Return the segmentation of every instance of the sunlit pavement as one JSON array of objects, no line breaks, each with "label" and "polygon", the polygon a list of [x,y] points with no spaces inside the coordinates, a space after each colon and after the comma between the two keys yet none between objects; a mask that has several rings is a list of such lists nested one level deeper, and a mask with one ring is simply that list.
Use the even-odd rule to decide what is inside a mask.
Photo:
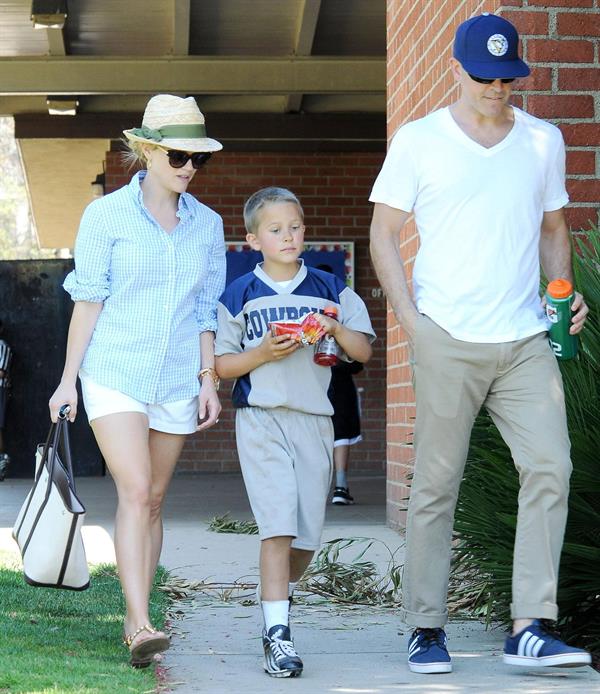
[{"label": "sunlit pavement", "polygon": [[[296,646],[306,665],[302,677],[292,680],[271,679],[262,671],[260,638],[261,619],[251,587],[242,593],[235,591],[227,602],[227,584],[240,580],[253,584],[257,581],[258,542],[256,536],[216,534],[207,530],[207,521],[228,511],[233,518],[243,520],[251,517],[240,475],[181,475],[174,479],[165,511],[165,544],[161,562],[176,575],[191,582],[207,581],[217,585],[205,592],[193,591],[190,599],[175,604],[172,621],[172,646],[162,663],[169,689],[180,694],[203,692],[212,694],[280,692],[354,694],[382,694],[400,692],[415,694],[453,694],[472,693],[585,694],[600,693],[600,675],[590,668],[529,670],[502,665],[503,632],[487,629],[477,622],[452,622],[447,628],[454,672],[446,675],[418,675],[409,672],[406,663],[407,628],[399,622],[394,610],[361,606],[341,607],[313,595],[300,595],[292,613],[292,627]],[[368,556],[382,568],[402,543],[402,537],[385,526],[385,480],[381,478],[359,478],[352,481],[351,491],[358,503],[350,507],[329,507],[324,540],[342,537],[370,537],[378,540]],[[77,488],[87,510],[84,538],[90,563],[114,562],[114,550],[110,539],[116,502],[111,478],[81,478]],[[0,550],[15,552],[10,530],[31,482],[7,479],[0,484]],[[401,547],[395,555],[396,562],[401,561]],[[247,606],[238,598],[248,598]]]}]

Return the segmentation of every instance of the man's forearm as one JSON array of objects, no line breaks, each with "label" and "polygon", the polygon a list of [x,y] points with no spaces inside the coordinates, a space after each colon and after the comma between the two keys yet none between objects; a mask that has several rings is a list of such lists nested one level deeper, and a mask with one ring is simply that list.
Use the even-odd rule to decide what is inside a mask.
[{"label": "man's forearm", "polygon": [[572,259],[572,251],[571,247],[570,232],[565,222],[554,228],[542,228],[539,247],[540,253],[540,262],[548,281],[560,278],[563,278],[573,282]]},{"label": "man's forearm", "polygon": [[416,309],[409,290],[404,270],[402,258],[397,244],[389,234],[379,234],[376,229],[372,229],[370,250],[372,260],[377,276],[398,321],[402,324],[410,323]]}]

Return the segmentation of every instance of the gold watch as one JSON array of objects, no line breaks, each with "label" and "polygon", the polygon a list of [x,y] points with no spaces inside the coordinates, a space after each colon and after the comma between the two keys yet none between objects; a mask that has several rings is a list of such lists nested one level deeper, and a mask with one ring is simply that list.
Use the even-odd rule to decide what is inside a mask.
[{"label": "gold watch", "polygon": [[210,367],[199,370],[198,377],[201,381],[205,375],[210,375],[216,390],[218,390],[220,385],[220,379],[215,369]]}]

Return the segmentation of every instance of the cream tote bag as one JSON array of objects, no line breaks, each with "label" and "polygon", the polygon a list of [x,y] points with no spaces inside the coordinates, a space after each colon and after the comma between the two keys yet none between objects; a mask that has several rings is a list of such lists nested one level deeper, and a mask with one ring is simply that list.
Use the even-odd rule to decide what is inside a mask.
[{"label": "cream tote bag", "polygon": [[[36,471],[34,483],[19,513],[13,529],[13,536],[21,552],[25,580],[31,585],[77,590],[83,590],[89,587],[89,574],[81,532],[86,510],[76,494],[69,442],[67,414],[70,408],[62,407],[57,424],[52,424],[45,445],[38,445],[36,453]],[[58,456],[60,446],[62,457]]]}]

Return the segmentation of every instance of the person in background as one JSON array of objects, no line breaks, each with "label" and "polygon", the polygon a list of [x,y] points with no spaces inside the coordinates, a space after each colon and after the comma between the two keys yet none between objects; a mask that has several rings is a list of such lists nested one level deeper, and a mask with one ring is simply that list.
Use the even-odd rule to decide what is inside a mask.
[{"label": "person in background", "polygon": [[[352,376],[363,371],[363,365],[359,362],[351,362],[341,361],[336,365],[331,367],[331,380],[328,391],[328,396],[333,407],[332,419],[334,430],[334,450],[333,455],[335,478],[332,505],[350,505],[354,503],[354,498],[350,495],[347,477],[349,459],[351,446],[362,441],[360,426],[360,399]],[[324,263],[316,265],[317,269],[334,274],[331,265]]]},{"label": "person in background", "polygon": [[12,357],[12,351],[9,345],[3,338],[3,324],[0,320],[0,481],[4,480],[10,463],[10,459],[5,449],[5,431],[6,411],[8,402],[10,383],[10,369]]},{"label": "person in background", "polygon": [[334,409],[332,418],[334,430],[334,451],[333,455],[335,478],[332,505],[350,505],[354,503],[354,498],[350,495],[347,476],[350,453],[350,447],[362,441],[360,422],[360,406],[359,397],[353,376],[363,371],[363,365],[358,361],[348,362],[342,361],[338,365],[331,367],[332,376],[328,392],[328,396]]},{"label": "person in background", "polygon": [[[394,136],[369,200],[375,203],[371,232],[371,252],[376,272],[397,319],[406,332],[412,357],[416,400],[415,443],[416,458],[408,508],[406,554],[403,576],[403,620],[415,627],[408,644],[408,669],[423,674],[452,671],[444,626],[448,615],[446,603],[454,512],[475,416],[485,406],[510,449],[520,480],[512,584],[512,633],[506,638],[503,662],[524,667],[588,665],[591,654],[563,643],[547,622],[558,619],[557,591],[558,571],[568,509],[569,481],[572,466],[561,375],[547,338],[547,326],[539,291],[540,262],[548,279],[564,278],[572,282],[571,245],[563,208],[569,202],[565,186],[565,147],[560,129],[509,104],[513,81],[531,72],[518,55],[518,33],[513,25],[501,17],[485,13],[465,21],[457,28],[450,68],[459,89],[454,103],[401,127]],[[399,234],[413,212],[420,239],[413,273],[414,298],[408,288],[398,244]],[[571,335],[582,331],[588,310],[580,293],[574,294]]]},{"label": "person in background", "polygon": [[118,498],[115,532],[117,566],[126,605],[124,640],[134,667],[146,667],[170,644],[166,634],[153,628],[149,613],[149,597],[161,550],[163,536],[161,511],[163,500],[187,435],[214,426],[221,408],[217,394],[218,380],[214,366],[214,337],[216,330],[216,304],[225,284],[225,244],[221,217],[185,191],[220,143],[206,136],[205,120],[194,99],[162,94],[150,98],[144,113],[142,127],[124,131],[129,149],[127,160],[143,167],[124,187],[91,203],[83,213],[75,248],[75,268],[63,285],[75,303],[69,330],[66,359],[61,381],[49,403],[52,421],[56,421],[61,405],[71,405],[70,421],[77,415],[76,379],[79,374],[86,412],[100,449],[116,485]]}]

